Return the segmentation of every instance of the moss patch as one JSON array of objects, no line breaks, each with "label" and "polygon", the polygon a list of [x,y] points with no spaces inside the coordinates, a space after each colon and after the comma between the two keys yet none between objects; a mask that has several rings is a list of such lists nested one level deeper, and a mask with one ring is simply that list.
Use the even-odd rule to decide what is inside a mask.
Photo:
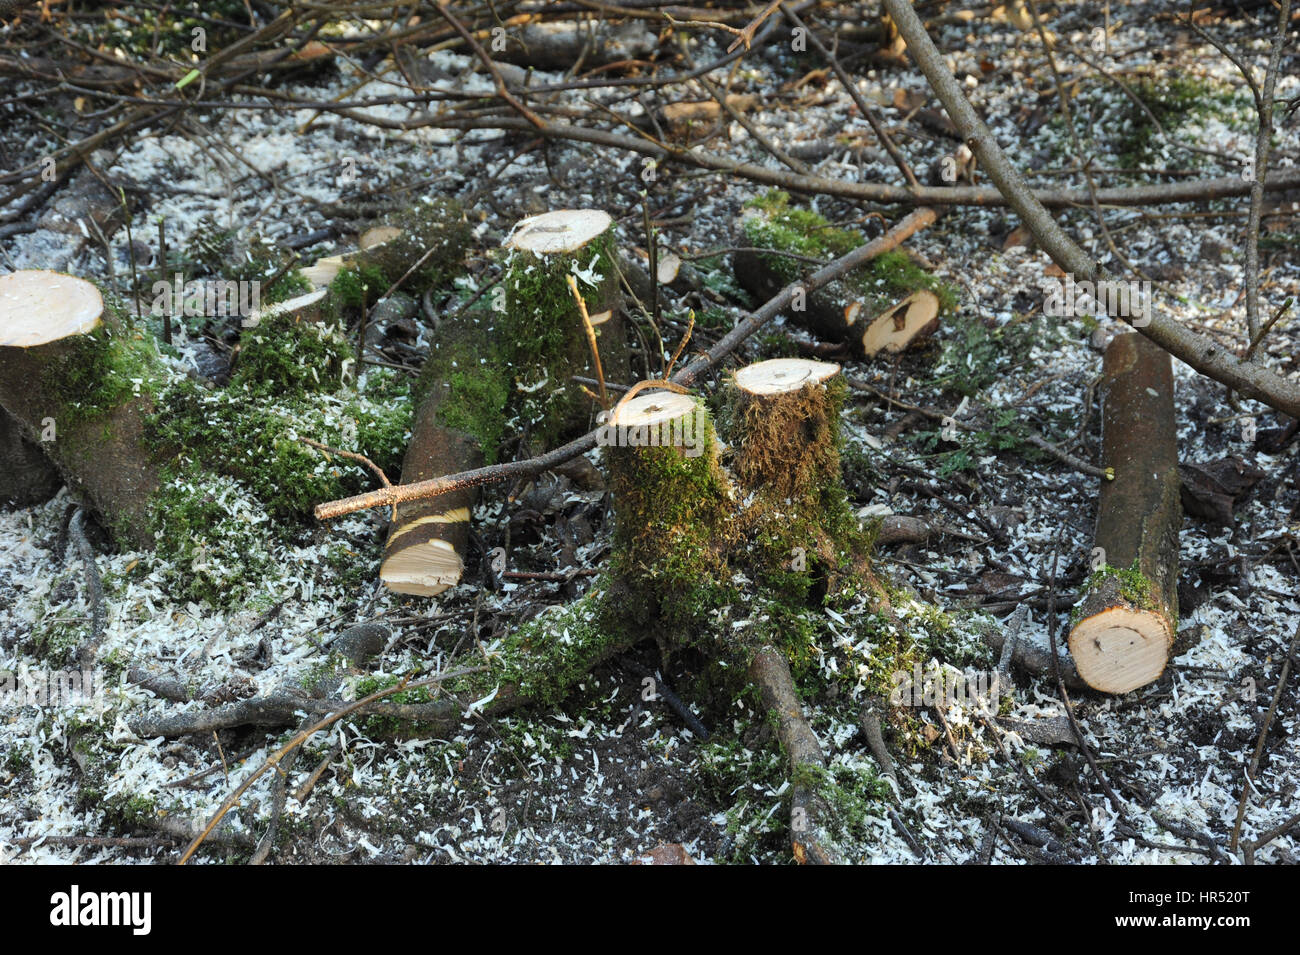
[{"label": "moss patch", "polygon": [[[779,190],[772,190],[746,204],[753,211],[742,218],[741,229],[747,244],[755,247],[823,260],[838,258],[865,244],[867,240],[859,232],[834,226],[820,213],[790,205],[790,195]],[[934,292],[939,299],[941,314],[955,310],[957,296],[953,288],[920,268],[902,251],[892,250],[874,258],[826,289],[826,293],[845,300],[860,299],[879,301],[883,307],[922,289]],[[784,285],[793,282],[817,267],[791,255],[760,255],[764,264]]]}]

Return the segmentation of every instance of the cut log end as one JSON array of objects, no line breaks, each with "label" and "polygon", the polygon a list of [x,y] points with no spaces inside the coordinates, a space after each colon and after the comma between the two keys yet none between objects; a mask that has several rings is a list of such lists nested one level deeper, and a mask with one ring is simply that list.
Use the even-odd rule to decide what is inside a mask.
[{"label": "cut log end", "polygon": [[612,426],[627,428],[648,428],[679,420],[694,414],[696,410],[696,402],[690,396],[670,392],[645,394],[634,398],[617,408],[608,423]]},{"label": "cut log end", "polygon": [[[899,353],[932,333],[938,328],[939,298],[928,290],[919,290],[901,302],[872,319],[862,334],[862,348],[865,355],[872,356],[882,353]],[[858,317],[855,312],[851,317],[846,309],[846,320],[851,323]]]},{"label": "cut log end", "polygon": [[1164,671],[1174,637],[1172,625],[1167,617],[1155,611],[1125,606],[1113,606],[1080,620],[1071,631],[1068,642],[1070,651],[1081,678],[1094,689],[1114,694],[1125,693],[1156,681]]},{"label": "cut log end", "polygon": [[94,331],[99,326],[104,307],[103,299],[98,289],[90,282],[57,272],[40,270],[23,270],[0,276],[0,347],[29,348]]},{"label": "cut log end", "polygon": [[809,384],[820,384],[840,373],[839,364],[803,359],[773,359],[747,366],[736,373],[736,384],[742,391],[755,396],[768,396],[785,394],[797,391]]},{"label": "cut log end", "polygon": [[540,255],[575,252],[609,229],[614,221],[607,212],[591,209],[578,210],[559,210],[526,218],[517,223],[505,243],[506,248],[518,251],[527,251]]},{"label": "cut log end", "polygon": [[468,508],[459,508],[446,513],[421,518],[396,526],[392,532],[380,570],[380,579],[388,589],[398,593],[417,596],[435,596],[460,583],[465,568],[454,541],[446,538],[464,536],[455,532],[467,526],[469,519]]}]

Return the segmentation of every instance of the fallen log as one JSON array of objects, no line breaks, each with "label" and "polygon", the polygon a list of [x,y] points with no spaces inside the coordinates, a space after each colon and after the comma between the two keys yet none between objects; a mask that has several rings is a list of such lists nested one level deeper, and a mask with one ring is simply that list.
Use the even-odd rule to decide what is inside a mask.
[{"label": "fallen log", "polygon": [[[398,593],[420,596],[434,596],[460,583],[464,568],[464,556],[469,534],[471,513],[478,495],[477,487],[465,487],[434,497],[394,505],[395,517],[389,531],[379,575],[385,586]],[[439,383],[422,402],[412,426],[412,437],[402,465],[402,484],[428,480],[450,471],[471,469],[483,465],[483,452],[473,437],[439,423],[439,407],[447,394],[445,383]]]},{"label": "fallen log", "polygon": [[1122,334],[1113,339],[1105,352],[1102,392],[1102,449],[1104,466],[1113,470],[1114,480],[1102,481],[1093,555],[1096,569],[1075,609],[1068,645],[1080,675],[1092,688],[1110,693],[1125,693],[1156,680],[1165,669],[1176,632],[1179,531],[1182,519],[1171,362],[1169,354],[1137,334]]},{"label": "fallen log", "polygon": [[150,405],[149,398],[135,394],[130,363],[145,360],[131,334],[114,319],[105,320],[103,297],[92,283],[51,271],[20,271],[0,276],[0,406],[16,421],[25,438],[43,447],[73,492],[88,501],[120,540],[142,548],[153,544],[148,503],[159,482],[159,463],[146,449],[141,439]]},{"label": "fallen log", "polygon": [[543,70],[568,70],[582,61],[588,68],[651,56],[657,45],[657,37],[639,19],[614,25],[600,18],[581,22],[529,22],[505,31],[506,42],[503,50],[494,50],[494,58],[511,64]]},{"label": "fallen log", "polygon": [[[942,299],[926,286],[934,284],[924,272],[901,256],[874,262],[818,289],[796,296],[789,307],[789,318],[822,341],[847,344],[856,357],[899,352],[924,339],[938,328]],[[752,295],[767,299],[806,270],[805,262],[857,246],[858,236],[834,227],[817,213],[789,207],[787,195],[770,192],[753,203],[740,221],[742,244],[732,259],[738,284]]]}]

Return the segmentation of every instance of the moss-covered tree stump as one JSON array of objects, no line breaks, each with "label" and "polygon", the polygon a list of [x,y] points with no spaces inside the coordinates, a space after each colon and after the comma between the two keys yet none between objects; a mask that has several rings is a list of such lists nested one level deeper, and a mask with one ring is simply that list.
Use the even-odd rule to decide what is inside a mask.
[{"label": "moss-covered tree stump", "polygon": [[1103,462],[1115,477],[1102,483],[1093,554],[1100,565],[1076,608],[1068,645],[1081,678],[1094,688],[1109,693],[1125,693],[1156,680],[1165,668],[1176,632],[1179,537],[1181,510],[1171,362],[1168,353],[1138,334],[1121,334],[1112,340],[1104,356],[1102,423]]},{"label": "moss-covered tree stump", "polygon": [[589,430],[596,403],[572,380],[574,376],[596,377],[596,369],[582,312],[568,281],[573,276],[598,342],[601,370],[607,380],[626,382],[630,374],[616,263],[615,225],[609,214],[596,210],[561,210],[524,219],[517,223],[506,241],[505,312],[501,340],[502,357],[516,378],[513,409],[539,448],[553,446]]},{"label": "moss-covered tree stump", "polygon": [[159,463],[141,442],[144,420],[151,408],[148,396],[137,395],[133,379],[144,374],[145,358],[118,322],[104,319],[105,306],[99,290],[90,282],[50,271],[19,271],[0,277],[0,406],[13,417],[28,440],[43,447],[71,489],[104,518],[120,540],[144,548],[152,543],[148,502],[158,486]]},{"label": "moss-covered tree stump", "polygon": [[689,396],[666,391],[639,395],[617,406],[597,437],[604,450],[614,505],[613,575],[629,588],[633,598],[627,609],[637,619],[668,630],[679,629],[725,602],[730,576],[726,571],[728,552],[733,541],[733,492],[730,480],[719,465],[717,444],[710,418],[700,402]]},{"label": "moss-covered tree stump", "polygon": [[774,359],[738,370],[726,389],[725,432],[732,445],[730,466],[744,494],[745,503],[738,516],[746,539],[752,571],[778,592],[803,600],[813,588],[833,587],[844,574],[867,574],[868,545],[849,506],[841,475],[839,452],[839,414],[847,390],[837,364],[800,359]]}]

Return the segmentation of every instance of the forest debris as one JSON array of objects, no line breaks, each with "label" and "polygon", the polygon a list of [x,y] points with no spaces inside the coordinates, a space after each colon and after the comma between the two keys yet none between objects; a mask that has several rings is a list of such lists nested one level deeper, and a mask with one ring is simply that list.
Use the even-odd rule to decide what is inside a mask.
[{"label": "forest debris", "polygon": [[775,722],[775,732],[787,757],[793,786],[791,802],[791,836],[794,859],[801,864],[841,864],[839,854],[827,843],[822,827],[829,811],[822,797],[809,780],[825,772],[827,764],[822,749],[802,712],[802,706],[795,691],[788,664],[782,654],[774,648],[764,647],[755,654],[749,669],[750,680],[759,688],[763,703]]},{"label": "forest debris", "polygon": [[631,864],[636,865],[696,865],[694,860],[680,843],[660,845],[638,856]]},{"label": "forest debris", "polygon": [[1170,356],[1151,341],[1131,333],[1117,336],[1106,349],[1102,393],[1102,458],[1115,479],[1102,482],[1094,547],[1095,571],[1075,612],[1068,644],[1080,674],[1093,689],[1114,693],[1124,693],[1152,682],[1163,672],[1176,634],[1179,530],[1181,523],[1174,389]]},{"label": "forest debris", "polygon": [[513,25],[505,33],[507,40],[504,50],[494,51],[494,57],[508,63],[544,70],[569,70],[580,62],[589,68],[621,61],[648,57],[657,47],[658,39],[640,19],[615,24],[599,18],[576,23],[572,22],[527,22],[521,27]]},{"label": "forest debris", "polygon": [[1179,465],[1181,505],[1186,513],[1225,526],[1232,525],[1234,511],[1249,490],[1266,476],[1265,472],[1247,463],[1237,455],[1230,455],[1204,464],[1192,463]]}]

